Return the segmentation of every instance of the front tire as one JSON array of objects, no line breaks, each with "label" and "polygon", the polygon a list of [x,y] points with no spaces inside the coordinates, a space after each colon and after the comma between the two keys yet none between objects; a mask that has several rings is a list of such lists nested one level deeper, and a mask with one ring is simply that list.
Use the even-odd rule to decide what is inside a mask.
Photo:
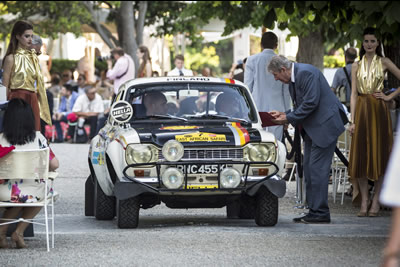
[{"label": "front tire", "polygon": [[131,197],[131,198],[123,200],[118,200],[117,198],[117,224],[118,228],[125,229],[137,228],[138,226],[139,220],[139,216],[140,204],[139,197]]},{"label": "front tire", "polygon": [[94,179],[95,182],[94,185],[95,190],[94,193],[94,216],[95,216],[97,220],[112,220],[115,216],[115,197],[111,196],[108,196],[104,193],[99,184],[97,178]]},{"label": "front tire", "polygon": [[256,204],[255,221],[258,226],[272,226],[276,225],[278,218],[278,198],[269,191],[266,187],[262,186],[257,194],[256,199]]},{"label": "front tire", "polygon": [[94,216],[94,183],[92,178],[90,174],[85,183],[85,216]]}]

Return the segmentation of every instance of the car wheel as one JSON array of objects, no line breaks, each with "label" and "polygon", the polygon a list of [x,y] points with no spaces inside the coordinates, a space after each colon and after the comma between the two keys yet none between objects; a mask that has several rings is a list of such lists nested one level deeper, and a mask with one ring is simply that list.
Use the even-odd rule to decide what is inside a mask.
[{"label": "car wheel", "polygon": [[140,205],[139,198],[137,197],[133,197],[128,199],[122,200],[118,200],[117,198],[117,222],[118,228],[137,228],[139,220],[139,213]]},{"label": "car wheel", "polygon": [[101,188],[96,178],[95,177],[94,192],[94,216],[95,216],[97,220],[112,220],[115,216],[115,197],[106,195]]},{"label": "car wheel", "polygon": [[256,204],[255,221],[258,226],[272,226],[276,225],[278,218],[278,198],[274,195],[266,188],[263,185],[257,194],[256,199]]},{"label": "car wheel", "polygon": [[94,183],[92,178],[90,174],[85,183],[85,216],[94,216]]}]

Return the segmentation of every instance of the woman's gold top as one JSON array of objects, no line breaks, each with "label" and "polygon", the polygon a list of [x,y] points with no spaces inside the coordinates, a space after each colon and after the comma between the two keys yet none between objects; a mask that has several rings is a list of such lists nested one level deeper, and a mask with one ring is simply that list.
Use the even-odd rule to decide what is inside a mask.
[{"label": "woman's gold top", "polygon": [[368,61],[365,55],[362,59],[358,64],[357,77],[357,87],[358,93],[363,94],[371,94],[377,92],[381,92],[384,87],[383,81],[384,83],[384,75],[381,57],[375,55],[372,60],[370,67],[368,72]]},{"label": "woman's gold top", "polygon": [[39,104],[40,114],[40,118],[44,120],[48,125],[51,125],[51,120],[48,103],[46,92],[44,85],[43,77],[40,68],[39,61],[34,49],[30,50],[26,50],[22,48],[18,48],[14,56],[14,64],[10,80],[9,86],[10,90],[17,89],[23,89],[37,93],[38,100]]}]

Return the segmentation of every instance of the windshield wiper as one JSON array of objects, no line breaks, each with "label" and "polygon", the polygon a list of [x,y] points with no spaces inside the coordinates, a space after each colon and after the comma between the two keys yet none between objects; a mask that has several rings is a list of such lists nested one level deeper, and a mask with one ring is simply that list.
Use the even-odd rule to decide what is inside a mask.
[{"label": "windshield wiper", "polygon": [[186,122],[187,122],[187,119],[171,115],[160,115],[156,114],[154,115],[150,115],[145,117],[137,118],[135,119],[138,120],[142,120],[152,118],[170,119],[174,119],[179,120]]},{"label": "windshield wiper", "polygon": [[223,115],[213,114],[203,114],[205,115],[198,116],[194,116],[192,117],[201,118],[209,118],[214,119],[212,118],[220,119],[224,119],[238,121],[240,122],[248,125],[252,123],[244,119],[232,117]]}]

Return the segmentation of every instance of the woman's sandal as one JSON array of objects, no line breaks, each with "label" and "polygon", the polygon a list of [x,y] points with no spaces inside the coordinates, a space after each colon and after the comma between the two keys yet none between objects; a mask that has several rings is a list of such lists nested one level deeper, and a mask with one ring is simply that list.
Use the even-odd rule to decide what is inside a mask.
[{"label": "woman's sandal", "polygon": [[0,248],[9,248],[8,243],[6,237],[6,233],[0,233]]}]

